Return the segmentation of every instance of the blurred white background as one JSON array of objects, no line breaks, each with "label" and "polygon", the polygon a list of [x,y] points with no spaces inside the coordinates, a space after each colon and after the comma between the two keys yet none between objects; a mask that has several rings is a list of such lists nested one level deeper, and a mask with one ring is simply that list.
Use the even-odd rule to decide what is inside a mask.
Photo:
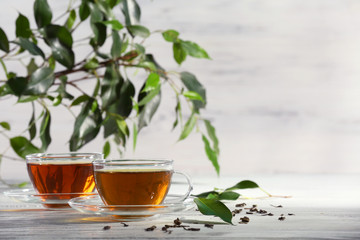
[{"label": "blurred white background", "polygon": [[[207,50],[213,60],[189,59],[179,68],[172,58],[171,45],[163,40],[160,34],[146,41],[147,50],[157,56],[157,61],[167,69],[186,70],[194,73],[207,89],[208,105],[204,113],[215,125],[220,142],[220,155],[221,176],[278,173],[360,173],[360,2],[355,0],[316,0],[312,1],[294,0],[224,0],[210,1],[138,0],[142,10],[142,24],[149,27],[151,31],[171,29],[179,30],[181,39],[194,41]],[[174,95],[169,93],[163,95],[163,101],[150,126],[140,133],[136,153],[129,144],[126,157],[157,157],[174,159],[177,168],[193,175],[217,176],[204,152],[200,134],[194,133],[185,141],[176,143],[180,131],[171,131],[174,115]],[[53,141],[48,152],[67,152],[68,148],[67,142],[73,130],[73,118],[65,109],[54,109],[51,130]],[[14,23],[19,11],[30,19],[35,27],[32,12],[33,0],[1,1],[0,16],[0,25],[13,40],[15,30]],[[0,101],[0,121],[10,122],[16,136],[26,128],[31,112],[31,105],[14,105],[16,99]],[[4,159],[2,164],[1,173],[5,179],[27,179],[25,164]],[[102,151],[104,140],[100,137],[80,151]],[[67,5],[67,1],[50,0],[56,17]],[[10,143],[0,135],[0,147],[5,150]],[[88,32],[77,32],[78,36],[88,35]],[[114,148],[111,157],[118,157]],[[1,80],[5,74],[0,70]],[[7,155],[15,155],[9,151]]]}]

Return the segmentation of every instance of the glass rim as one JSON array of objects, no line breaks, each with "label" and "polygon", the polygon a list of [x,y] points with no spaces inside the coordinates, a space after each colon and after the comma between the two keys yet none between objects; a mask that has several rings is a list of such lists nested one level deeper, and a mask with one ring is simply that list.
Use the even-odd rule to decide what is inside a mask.
[{"label": "glass rim", "polygon": [[99,152],[65,152],[63,153],[37,153],[26,155],[26,161],[61,161],[68,160],[66,161],[87,160],[94,160],[101,159],[103,158],[103,154]]},{"label": "glass rim", "polygon": [[174,161],[170,159],[152,159],[148,158],[150,159],[101,159],[93,161],[93,165],[97,165],[120,166],[161,166],[172,165]]}]

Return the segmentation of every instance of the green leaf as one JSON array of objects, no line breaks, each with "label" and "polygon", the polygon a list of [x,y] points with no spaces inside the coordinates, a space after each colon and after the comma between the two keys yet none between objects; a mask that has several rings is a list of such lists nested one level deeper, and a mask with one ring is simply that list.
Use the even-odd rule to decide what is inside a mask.
[{"label": "green leaf", "polygon": [[186,52],[180,43],[176,42],[174,43],[173,44],[173,56],[176,62],[180,65],[181,63],[185,61],[187,54]]},{"label": "green leaf", "polygon": [[111,105],[116,101],[118,100],[119,95],[121,86],[122,86],[124,80],[118,71],[115,65],[116,64],[111,64],[106,67],[104,78],[101,85],[101,97],[103,108],[107,108]]},{"label": "green leaf", "polygon": [[[95,99],[91,99],[85,104],[84,104],[80,112],[75,121],[73,133],[70,139],[70,151],[76,151],[95,138],[99,132],[102,121],[101,113],[97,106],[94,110],[93,108]],[[98,104],[95,105],[98,106]]]},{"label": "green leaf", "polygon": [[134,36],[143,37],[141,38],[146,38],[150,36],[150,32],[149,29],[143,26],[139,25],[129,25],[131,26],[127,26],[128,31]]},{"label": "green leaf", "polygon": [[47,0],[35,0],[34,5],[34,14],[37,26],[40,28],[41,28],[51,23],[52,17],[52,13],[49,5],[48,4]]},{"label": "green leaf", "polygon": [[218,195],[218,199],[221,200],[237,200],[240,196],[240,194],[232,191],[225,191]]},{"label": "green leaf", "polygon": [[152,91],[159,87],[160,83],[160,78],[158,74],[154,73],[150,73],[146,81],[145,87],[143,88],[142,92],[147,92]]},{"label": "green leaf", "polygon": [[99,62],[95,57],[93,58],[92,58],[86,62],[86,65],[85,63],[84,68],[88,70],[93,69],[95,69],[99,67]]},{"label": "green leaf", "polygon": [[25,91],[25,94],[35,95],[39,95],[46,94],[47,91],[53,83],[54,81],[54,74],[52,69],[48,67],[43,67],[45,68],[40,68],[38,69],[31,75],[30,80]]},{"label": "green leaf", "polygon": [[204,108],[206,105],[206,100],[207,102],[206,95],[206,91],[204,87],[203,86],[192,73],[186,72],[181,72],[181,80],[185,86],[189,91],[192,91],[197,93],[202,97],[203,101],[196,100],[192,100],[193,103],[196,110],[197,109]]},{"label": "green leaf", "polygon": [[33,59],[32,57],[29,63],[26,68],[27,68],[27,72],[28,76],[29,76],[38,69],[38,65],[37,67],[34,57]]},{"label": "green leaf", "polygon": [[134,121],[133,126],[133,151],[135,151],[137,142],[138,130],[137,125]]},{"label": "green leaf", "polygon": [[0,29],[0,49],[3,50],[3,51],[8,53],[9,51],[9,42],[7,37],[5,33],[1,27]]},{"label": "green leaf", "polygon": [[25,96],[23,95],[19,97],[17,103],[23,103],[32,102],[38,99],[40,97],[36,96]]},{"label": "green leaf", "polygon": [[184,128],[183,129],[178,141],[180,141],[186,138],[192,131],[197,121],[197,118],[195,114],[193,113],[189,118],[185,124]]},{"label": "green leaf", "polygon": [[25,90],[27,88],[27,84],[28,82],[26,78],[22,77],[12,77],[14,78],[10,78],[7,82],[7,84],[14,93],[16,96],[20,96]]},{"label": "green leaf", "polygon": [[29,40],[25,38],[20,37],[19,39],[19,43],[18,43],[23,49],[27,50],[30,54],[34,55],[38,55],[42,57],[43,58],[45,58],[45,56],[42,50],[35,44]]},{"label": "green leaf", "polygon": [[11,140],[10,141],[10,144],[15,153],[22,158],[24,158],[25,160],[26,155],[40,152],[40,149],[33,145],[29,140],[24,137],[20,136],[9,139]]},{"label": "green leaf", "polygon": [[67,18],[66,25],[67,29],[69,29],[69,31],[72,27],[76,19],[76,12],[74,9],[70,11],[68,19]]},{"label": "green leaf", "polygon": [[103,152],[104,158],[107,158],[110,153],[111,149],[111,147],[109,141],[106,141],[103,147]]},{"label": "green leaf", "polygon": [[135,88],[131,81],[127,80],[123,82],[123,83],[120,90],[120,94],[118,100],[119,101],[115,101],[114,106],[115,110],[113,111],[123,117],[127,117],[129,116],[131,112],[133,107],[132,98],[134,97],[135,93]]},{"label": "green leaf", "polygon": [[231,187],[226,189],[225,191],[228,191],[242,189],[246,189],[259,188],[258,184],[255,183],[255,182],[248,180],[244,180]]},{"label": "green leaf", "polygon": [[34,104],[32,104],[33,112],[32,111],[32,116],[28,124],[28,128],[30,140],[33,140],[35,138],[36,134],[36,127],[35,112],[35,108]]},{"label": "green leaf", "polygon": [[91,11],[87,0],[82,0],[81,4],[79,8],[79,16],[81,21],[83,21],[87,19],[90,14]]},{"label": "green leaf", "polygon": [[48,147],[51,142],[50,130],[51,120],[51,116],[49,111],[47,110],[44,111],[44,112],[42,121],[40,127],[40,134],[39,134],[41,142],[42,142],[41,150],[42,152],[46,151]]},{"label": "green leaf", "polygon": [[122,28],[123,30],[123,25],[117,20],[116,19],[114,20],[103,21],[101,22],[107,26],[109,26],[113,29],[111,30],[120,31]]},{"label": "green leaf", "polygon": [[5,129],[10,131],[11,129],[10,124],[7,122],[3,122],[5,121],[1,122],[0,121],[0,126],[4,128]]},{"label": "green leaf", "polygon": [[205,147],[205,151],[209,160],[211,161],[218,175],[219,175],[220,169],[220,167],[218,163],[218,155],[211,147],[209,141],[205,136],[206,135],[202,135],[202,139],[204,143]]},{"label": "green leaf", "polygon": [[206,198],[209,196],[207,195],[214,194],[218,194],[218,192],[214,191],[207,191],[209,192],[204,192],[193,196],[200,198]]},{"label": "green leaf", "polygon": [[123,135],[128,136],[129,136],[129,130],[125,120],[121,119],[117,119],[116,121],[118,128]]},{"label": "green leaf", "polygon": [[[158,108],[161,100],[161,96],[160,85],[159,88],[158,88],[154,90],[149,93],[140,93],[138,97],[138,99],[139,103],[143,101],[145,98],[144,102],[147,104],[140,106],[139,110],[138,123],[138,131],[139,131],[144,127],[148,126],[151,120]],[[154,94],[154,96],[149,96],[150,94]],[[147,100],[150,99],[149,101]]]},{"label": "green leaf", "polygon": [[112,8],[120,3],[121,0],[106,0],[107,4],[111,7],[109,8]]},{"label": "green leaf", "polygon": [[127,26],[132,25],[138,24],[140,22],[141,12],[140,8],[136,1],[134,0],[122,0],[120,3],[121,8],[123,13],[125,17],[125,21]]},{"label": "green leaf", "polygon": [[147,92],[147,95],[142,98],[141,101],[138,102],[138,105],[141,106],[146,105],[148,103],[159,94],[161,87],[159,84],[155,89],[149,92]]},{"label": "green leaf", "polygon": [[179,33],[177,31],[173,30],[169,30],[162,32],[162,35],[165,40],[169,42],[177,42],[178,40]]},{"label": "green leaf", "polygon": [[232,224],[232,214],[230,210],[220,201],[215,199],[195,198],[194,201],[196,204],[200,212],[205,215],[213,215],[219,217],[224,221],[228,223]]},{"label": "green leaf", "polygon": [[82,103],[90,100],[90,97],[87,95],[82,95],[78,97],[71,103],[70,107],[78,105]]},{"label": "green leaf", "polygon": [[209,136],[213,143],[213,148],[217,155],[219,155],[220,152],[219,147],[219,143],[218,139],[216,135],[215,128],[212,126],[210,121],[208,120],[204,120],[205,125],[207,130],[208,136]]},{"label": "green leaf", "polygon": [[184,92],[183,95],[187,98],[191,100],[198,100],[204,102],[204,101],[200,95],[196,92],[192,91],[186,91],[188,92]]},{"label": "green leaf", "polygon": [[183,48],[187,53],[189,55],[196,58],[201,58],[210,59],[206,51],[197,44],[193,42],[187,41],[181,41],[181,44]]},{"label": "green leaf", "polygon": [[106,39],[106,26],[102,23],[104,19],[103,13],[100,10],[97,5],[94,5],[91,13],[90,24],[92,30],[94,34],[94,41],[95,45],[102,46],[104,43]]},{"label": "green leaf", "polygon": [[16,20],[16,37],[18,37],[29,38],[32,34],[31,30],[30,29],[30,25],[29,21],[27,17],[19,13],[19,15],[17,19]]},{"label": "green leaf", "polygon": [[47,44],[51,47],[52,53],[53,58],[58,62],[67,68],[70,69],[74,66],[75,58],[74,52],[73,52],[72,48],[73,40],[71,34],[68,29],[62,26],[56,25],[48,25],[45,29],[45,39]]},{"label": "green leaf", "polygon": [[122,45],[120,37],[117,31],[112,31],[112,35],[113,43],[111,49],[111,56],[115,59],[119,58],[121,55],[121,51]]},{"label": "green leaf", "polygon": [[66,91],[67,81],[67,76],[63,76],[59,77],[59,79],[61,82],[57,90],[55,91],[59,93],[58,97],[60,102],[64,98],[71,100],[75,97],[71,95],[71,94]]}]

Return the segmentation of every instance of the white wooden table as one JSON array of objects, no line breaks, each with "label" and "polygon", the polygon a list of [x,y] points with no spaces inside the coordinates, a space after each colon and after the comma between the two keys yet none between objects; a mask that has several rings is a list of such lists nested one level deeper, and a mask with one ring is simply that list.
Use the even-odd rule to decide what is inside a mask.
[{"label": "white wooden table", "polygon": [[[258,207],[274,214],[274,216],[261,216],[257,214],[247,214],[243,212],[235,216],[233,220],[234,225],[215,224],[212,230],[201,224],[187,223],[193,220],[217,220],[217,219],[205,216],[194,210],[164,215],[154,219],[135,222],[129,222],[127,227],[120,223],[107,218],[84,214],[74,210],[58,211],[51,211],[32,205],[14,202],[0,194],[0,239],[154,239],[163,238],[186,239],[201,238],[224,239],[232,238],[255,239],[360,239],[360,176],[352,175],[265,175],[257,176],[223,177],[219,179],[202,177],[194,178],[195,193],[210,190],[214,187],[227,187],[241,180],[248,179],[255,181],[270,193],[280,195],[291,195],[291,198],[241,199],[228,204],[232,210],[235,204],[245,202],[249,207],[256,203]],[[182,219],[183,223],[193,228],[200,228],[200,231],[186,231],[181,228],[172,229],[171,234],[163,232],[161,228],[166,224],[173,224],[173,220],[178,217]],[[239,192],[250,196],[265,196],[258,190]],[[245,215],[250,218],[250,222],[246,224],[239,224],[239,219]],[[158,227],[153,231],[145,231],[145,229],[154,225]],[[278,220],[282,213],[285,217],[284,221]],[[109,230],[104,230],[104,226],[110,226]],[[3,184],[0,191],[7,189]],[[274,208],[280,204],[283,208]]]}]

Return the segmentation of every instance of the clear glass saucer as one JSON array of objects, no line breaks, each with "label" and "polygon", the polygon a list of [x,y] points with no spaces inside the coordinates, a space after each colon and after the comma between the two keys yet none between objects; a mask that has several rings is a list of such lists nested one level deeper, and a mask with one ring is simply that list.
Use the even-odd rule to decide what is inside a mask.
[{"label": "clear glass saucer", "polygon": [[179,195],[168,195],[165,200],[163,204],[157,205],[105,205],[102,201],[99,195],[96,196],[89,196],[74,198],[68,202],[71,207],[83,213],[100,215],[105,216],[110,216],[119,221],[138,221],[145,218],[155,217],[161,214],[165,214],[177,212],[186,211],[194,208],[195,204],[192,198],[189,198],[183,201],[174,201],[179,198]]},{"label": "clear glass saucer", "polygon": [[97,196],[97,192],[79,193],[44,193],[42,194],[36,193],[34,189],[14,189],[7,191],[3,192],[4,195],[16,201],[26,203],[42,204],[45,208],[70,208],[68,201],[73,198],[91,196]]}]

